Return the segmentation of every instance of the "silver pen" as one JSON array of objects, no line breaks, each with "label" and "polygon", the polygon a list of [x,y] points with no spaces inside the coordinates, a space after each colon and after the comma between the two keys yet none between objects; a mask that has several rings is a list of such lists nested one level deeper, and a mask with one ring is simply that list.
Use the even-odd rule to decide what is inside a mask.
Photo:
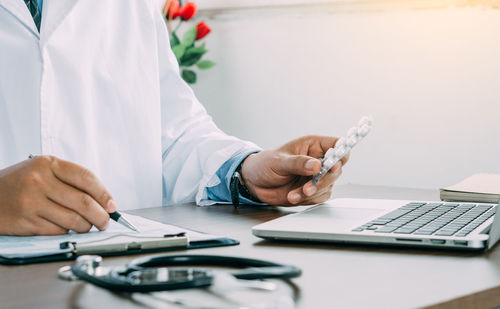
[{"label": "silver pen", "polygon": [[109,214],[110,218],[120,224],[134,231],[139,232],[137,228],[131,223],[127,220],[126,220],[124,216],[123,216],[117,211],[114,212]]}]

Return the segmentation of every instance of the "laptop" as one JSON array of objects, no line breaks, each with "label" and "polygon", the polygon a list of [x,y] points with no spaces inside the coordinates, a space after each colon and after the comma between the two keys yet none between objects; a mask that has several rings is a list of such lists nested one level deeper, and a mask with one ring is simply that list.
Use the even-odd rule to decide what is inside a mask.
[{"label": "laptop", "polygon": [[304,211],[278,218],[274,220],[254,226],[252,230],[253,234],[259,237],[267,239],[336,242],[344,243],[377,244],[431,247],[438,248],[454,248],[466,250],[486,250],[492,248],[500,237],[500,223],[499,206],[495,204],[396,200],[374,199],[359,199],[339,198],[311,207]]}]

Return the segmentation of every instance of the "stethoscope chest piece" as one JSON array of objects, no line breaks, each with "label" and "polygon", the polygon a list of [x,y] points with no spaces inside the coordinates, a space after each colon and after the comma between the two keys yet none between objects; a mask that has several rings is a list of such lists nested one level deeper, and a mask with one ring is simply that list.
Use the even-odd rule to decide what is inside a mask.
[{"label": "stethoscope chest piece", "polygon": [[77,258],[75,266],[69,266],[69,265],[59,268],[58,273],[58,277],[64,280],[70,281],[74,281],[80,278],[73,273],[73,267],[77,267],[83,271],[85,271],[91,274],[96,274],[96,269],[102,265],[102,257],[98,255],[84,255]]},{"label": "stethoscope chest piece", "polygon": [[61,279],[69,281],[74,281],[78,280],[78,277],[72,273],[71,266],[67,265],[66,266],[60,267],[58,271],[58,277]]}]

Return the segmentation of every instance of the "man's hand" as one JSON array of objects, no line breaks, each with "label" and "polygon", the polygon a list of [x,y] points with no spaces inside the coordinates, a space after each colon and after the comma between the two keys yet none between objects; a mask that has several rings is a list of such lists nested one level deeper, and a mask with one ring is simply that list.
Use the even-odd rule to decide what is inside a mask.
[{"label": "man's hand", "polygon": [[111,195],[90,171],[78,165],[50,156],[37,156],[0,171],[0,234],[7,235],[49,235],[64,234],[71,230],[78,232],[88,232],[93,225],[102,230],[106,229],[109,219],[108,213],[116,211],[116,205]]},{"label": "man's hand", "polygon": [[348,161],[349,153],[336,164],[332,168],[314,187],[310,178],[321,169],[321,163],[317,158],[322,158],[328,149],[333,147],[339,138],[310,135],[294,140],[275,150],[267,150],[253,154],[246,158],[242,165],[242,176],[245,183],[250,192],[261,201],[273,205],[284,205],[313,204],[320,203],[330,198],[334,183],[342,173],[342,166]]}]

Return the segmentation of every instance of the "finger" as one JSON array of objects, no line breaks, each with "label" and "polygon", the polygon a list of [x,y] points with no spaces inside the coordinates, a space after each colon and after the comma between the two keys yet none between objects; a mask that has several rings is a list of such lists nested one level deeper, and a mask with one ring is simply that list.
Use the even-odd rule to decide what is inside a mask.
[{"label": "finger", "polygon": [[322,203],[330,199],[332,194],[332,191],[330,190],[326,190],[326,191],[322,193],[319,195],[312,197],[314,198],[304,200],[302,203],[302,204],[307,205],[317,204]]},{"label": "finger", "polygon": [[[304,188],[302,185],[301,187],[293,189],[287,194],[287,198],[288,202],[294,205],[302,203],[306,200],[308,199],[308,197],[304,192]],[[315,191],[315,192],[317,195],[319,191]]]},{"label": "finger", "polygon": [[288,200],[291,204],[295,205],[300,204],[309,204],[316,203],[317,200],[323,198],[326,194],[330,194],[332,190],[334,184],[330,184],[330,185],[318,191],[314,195],[309,197],[304,194],[303,191],[303,187],[295,189],[289,192],[288,196]]},{"label": "finger", "polygon": [[339,138],[337,137],[325,136],[321,138],[320,144],[323,151],[326,152],[329,148],[333,148],[338,140]]},{"label": "finger", "polygon": [[116,205],[111,195],[97,177],[89,170],[83,167],[68,161],[56,159],[51,166],[52,170],[57,178],[66,183],[87,193],[88,194],[109,213],[116,211]]},{"label": "finger", "polygon": [[[89,223],[95,226],[100,230],[105,230],[109,220],[109,215],[90,195],[62,182],[58,181],[51,186],[47,193],[48,198],[54,202],[75,212]],[[74,222],[75,218],[68,218],[69,222],[72,223],[81,230],[83,230],[81,223]]]},{"label": "finger", "polygon": [[287,199],[289,203],[294,205],[298,204],[307,198],[303,192],[302,187],[301,187],[290,191],[287,195]]},{"label": "finger", "polygon": [[308,197],[313,195],[320,191],[324,188],[335,182],[339,178],[342,173],[342,162],[337,162],[327,173],[327,174],[320,179],[314,186],[310,180],[303,186],[303,191],[304,195]]},{"label": "finger", "polygon": [[350,152],[349,152],[343,157],[342,157],[340,161],[341,161],[342,165],[345,165],[349,160],[350,156]]},{"label": "finger", "polygon": [[55,235],[61,235],[66,234],[68,233],[68,229],[66,229],[45,219],[46,218],[39,217],[33,224],[32,231],[34,235],[48,235],[46,236]]},{"label": "finger", "polygon": [[49,204],[40,211],[40,216],[46,220],[58,226],[67,230],[71,230],[79,233],[83,233],[87,232],[91,229],[92,225],[84,218],[76,212],[68,208],[62,206],[54,202],[49,200]]},{"label": "finger", "polygon": [[278,157],[279,162],[275,165],[277,169],[276,172],[281,175],[293,175],[310,176],[318,172],[321,167],[321,162],[317,159],[313,158],[309,156],[301,155],[285,155]]},{"label": "finger", "polygon": [[[339,138],[335,137],[323,137],[320,143],[323,151],[323,156],[330,148],[334,148]],[[339,160],[341,161],[344,166],[345,164],[349,160],[350,154],[350,152],[348,152]]]},{"label": "finger", "polygon": [[[321,155],[322,157],[330,148],[334,148],[339,138],[335,137],[334,137],[324,136],[326,137],[321,137],[320,144],[321,148],[323,152]],[[350,156],[350,152],[348,152],[345,156],[341,158],[342,163],[343,165],[348,161]]]},{"label": "finger", "polygon": [[331,183],[326,186],[324,186],[320,189],[316,191],[316,193],[310,196],[306,196],[302,202],[310,201],[316,199],[317,197],[322,195],[326,193],[327,192],[331,192],[333,188],[334,184],[335,183]]},{"label": "finger", "polygon": [[334,171],[329,171],[316,185],[312,185],[312,180],[309,181],[301,187],[295,189],[290,191],[287,196],[287,200],[292,204],[296,205],[297,204],[302,203],[309,198],[322,194],[326,191],[331,189],[335,180],[339,177],[342,171],[341,168],[341,163],[338,164]]},{"label": "finger", "polygon": [[337,137],[325,136],[312,135],[307,137],[306,136],[306,141],[309,140],[309,144],[306,143],[306,145],[309,145],[306,154],[312,157],[319,158],[323,157],[326,152],[329,148],[333,148],[335,144],[338,139]]}]

